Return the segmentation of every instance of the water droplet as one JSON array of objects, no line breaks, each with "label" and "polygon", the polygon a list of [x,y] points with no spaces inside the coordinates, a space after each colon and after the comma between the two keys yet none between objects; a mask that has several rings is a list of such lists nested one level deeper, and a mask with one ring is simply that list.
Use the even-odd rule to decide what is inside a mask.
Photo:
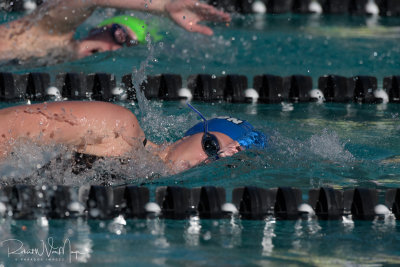
[{"label": "water droplet", "polygon": [[4,214],[6,210],[6,206],[1,202],[0,203],[0,215],[3,215]]},{"label": "water droplet", "polygon": [[100,213],[99,209],[94,208],[96,209],[91,209],[90,212],[90,216],[96,218],[94,217],[98,217],[100,214]]},{"label": "water droplet", "polygon": [[203,239],[207,241],[210,240],[212,236],[211,237],[211,233],[212,232],[208,231],[203,235]]}]

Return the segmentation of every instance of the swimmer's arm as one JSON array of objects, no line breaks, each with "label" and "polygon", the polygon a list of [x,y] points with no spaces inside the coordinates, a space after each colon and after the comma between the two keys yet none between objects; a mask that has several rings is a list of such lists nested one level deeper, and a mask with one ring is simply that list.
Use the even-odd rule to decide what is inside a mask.
[{"label": "swimmer's arm", "polygon": [[230,22],[230,18],[229,14],[220,11],[209,5],[193,0],[100,0],[69,0],[67,1],[59,0],[45,2],[35,13],[27,18],[29,20],[36,20],[38,26],[42,28],[43,32],[48,32],[62,34],[69,34],[72,32],[92,14],[96,7],[109,7],[121,9],[128,9],[167,14],[179,25],[189,31],[210,35],[212,34],[212,30],[206,26],[197,23],[201,21]]},{"label": "swimmer's arm", "polygon": [[[147,0],[49,0],[38,7],[33,13],[18,20],[8,23],[6,27],[16,30],[22,26],[25,30],[28,29],[34,30],[43,37],[45,35],[69,35],[73,34],[77,27],[81,25],[87,18],[89,18],[97,7],[109,7],[125,9],[141,10],[145,11],[162,12],[166,1],[162,0],[151,0],[151,4],[148,4],[148,9],[146,6]],[[1,24],[0,29],[5,27]]]},{"label": "swimmer's arm", "polygon": [[218,10],[212,6],[196,0],[142,0],[138,1],[122,0],[93,0],[98,6],[109,7],[124,9],[131,9],[152,12],[162,13],[166,14],[179,25],[189,31],[196,32],[212,36],[213,31],[208,27],[197,23],[201,21],[226,22],[230,22],[230,15],[222,11]]}]

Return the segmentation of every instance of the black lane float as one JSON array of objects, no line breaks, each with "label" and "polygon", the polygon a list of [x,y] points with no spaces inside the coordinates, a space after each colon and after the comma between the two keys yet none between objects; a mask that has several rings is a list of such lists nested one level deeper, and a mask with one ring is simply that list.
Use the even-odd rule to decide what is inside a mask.
[{"label": "black lane float", "polygon": [[[321,220],[340,220],[344,217],[360,220],[372,220],[389,216],[395,216],[396,220],[400,220],[400,188],[389,188],[384,191],[370,188],[357,188],[341,190],[328,187],[324,187],[308,190],[308,203],[304,203],[301,189],[291,187],[265,188],[250,186],[240,187],[232,189],[232,203],[226,203],[226,191],[223,187],[207,186],[192,188],[173,186],[165,186],[156,188],[154,201],[150,201],[150,193],[147,187],[131,185],[114,187],[97,185],[77,187],[60,185],[56,186],[45,186],[23,185],[22,184],[0,188],[0,216],[16,219],[34,219],[44,216],[51,219],[71,219],[79,217],[90,219],[108,220],[120,216],[128,219],[137,218],[157,217],[167,219],[188,219],[193,216],[197,216],[202,219],[222,219],[234,216],[246,220],[262,220],[268,217],[274,217],[279,220],[295,220],[305,218],[317,218]],[[384,193],[385,197],[384,204],[379,203],[379,193]]]},{"label": "black lane float", "polygon": [[[7,102],[12,102],[28,100],[37,101],[43,101],[55,99],[76,100],[95,100],[104,101],[127,100],[132,101],[136,100],[136,89],[133,83],[131,74],[124,75],[118,82],[115,75],[106,73],[95,73],[86,75],[82,73],[59,73],[52,83],[49,73],[12,74],[2,72],[0,76],[0,101]],[[223,101],[234,103],[244,103],[254,102],[252,97],[247,95],[248,87],[248,78],[244,75],[231,74],[219,76],[208,74],[201,74],[189,75],[186,82],[187,88],[182,88],[183,82],[181,75],[175,74],[148,75],[146,79],[139,87],[148,99],[167,100],[176,100],[190,98],[186,95],[181,93],[183,89],[189,93],[191,99],[198,101],[206,101],[210,102]],[[381,103],[386,97],[388,102],[396,103],[400,102],[400,75],[384,77],[382,90],[377,89],[378,81],[375,76],[362,76],[346,77],[335,75],[324,75],[318,79],[317,88],[325,98],[324,102],[347,102],[370,103]],[[314,90],[312,77],[304,75],[293,75],[285,77],[267,74],[253,76],[253,89],[256,93],[258,102],[263,103],[296,102],[311,102],[320,100],[310,93]],[[384,96],[375,95],[376,91],[382,92]]]}]

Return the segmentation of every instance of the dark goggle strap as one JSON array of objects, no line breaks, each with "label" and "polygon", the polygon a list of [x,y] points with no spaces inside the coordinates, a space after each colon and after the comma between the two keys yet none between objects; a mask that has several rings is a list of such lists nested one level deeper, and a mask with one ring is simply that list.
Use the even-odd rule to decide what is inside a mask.
[{"label": "dark goggle strap", "polygon": [[207,119],[202,115],[200,111],[199,111],[190,104],[188,103],[187,102],[187,106],[190,108],[202,118],[204,123],[204,132],[205,134],[208,133],[208,128]]},{"label": "dark goggle strap", "polygon": [[218,159],[218,153],[220,149],[220,146],[218,140],[216,136],[208,132],[208,128],[207,119],[202,115],[200,111],[199,111],[191,105],[192,104],[187,103],[188,107],[190,108],[202,118],[204,123],[204,135],[203,135],[201,143],[202,143],[202,147],[207,156],[210,158]]}]

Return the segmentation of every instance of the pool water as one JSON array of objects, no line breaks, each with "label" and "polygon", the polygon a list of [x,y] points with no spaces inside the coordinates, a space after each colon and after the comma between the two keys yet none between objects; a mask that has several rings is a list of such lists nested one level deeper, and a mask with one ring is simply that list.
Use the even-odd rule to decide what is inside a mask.
[{"label": "pool water", "polygon": [[[314,220],[280,221],[270,218],[260,221],[247,221],[236,218],[220,220],[200,220],[195,217],[188,220],[165,220],[161,219],[96,221],[80,219],[62,220],[23,220],[1,219],[0,228],[0,264],[7,266],[72,265],[131,266],[263,266],[267,265],[313,266],[400,265],[400,224],[390,216],[384,220],[364,221],[322,221]],[[139,184],[149,187],[153,202],[155,189],[160,186],[173,185],[192,187],[211,185],[224,187],[227,192],[227,200],[231,202],[231,192],[234,188],[247,185],[269,188],[284,186],[301,188],[306,203],[308,189],[326,186],[343,189],[359,186],[379,189],[381,201],[386,188],[399,187],[400,123],[400,106],[395,104],[370,104],[306,103],[257,104],[203,103],[195,101],[194,105],[208,117],[227,114],[247,120],[270,137],[268,147],[262,151],[244,151],[233,156],[174,175],[166,173],[163,167],[145,158],[137,163],[141,166],[115,170],[112,162],[103,162],[101,167],[106,171],[121,171],[123,178],[110,180],[111,184]],[[349,76],[362,74],[377,76],[381,81],[384,76],[398,74],[400,61],[398,41],[400,20],[396,18],[375,18],[375,25],[371,17],[277,15],[236,17],[229,28],[215,26],[216,35],[211,38],[186,33],[167,21],[161,20],[169,33],[163,43],[154,44],[154,59],[146,70],[146,74],[173,72],[186,76],[196,73],[225,74],[235,73],[247,75],[251,79],[254,75],[265,73],[281,75],[304,74],[312,76],[315,84],[317,77],[328,73]],[[89,172],[77,177],[61,170],[57,179],[35,174],[36,167],[64,150],[58,147],[38,148],[28,144],[19,148],[15,156],[0,166],[1,184],[21,183],[60,183],[76,185],[104,183],[97,173]],[[199,119],[182,102],[165,102],[151,101],[148,105],[120,102],[136,114],[149,139],[159,142],[172,142]],[[121,76],[136,68],[149,57],[148,47],[138,47],[99,55],[78,61],[49,66],[0,66],[0,71],[11,70],[18,73],[29,71],[45,71],[54,75],[62,71],[111,72]],[[26,255],[7,255],[7,245],[16,245],[15,240],[21,241],[25,248],[49,248],[51,241],[53,237],[54,247],[61,247],[66,240],[70,240],[73,254],[33,257]],[[83,26],[79,34],[83,34],[88,26],[94,25],[99,14]],[[1,108],[15,104],[1,103]],[[31,175],[31,180],[21,179]]]},{"label": "pool water", "polygon": [[[369,221],[319,221],[315,220],[277,221],[273,218],[260,221],[249,221],[237,219],[203,220],[193,218],[189,220],[125,220],[104,221],[73,219],[65,221],[55,220],[17,221],[4,218],[0,228],[0,234],[4,240],[11,238],[20,240],[32,248],[42,248],[40,241],[52,237],[56,246],[60,246],[68,238],[74,246],[72,250],[82,252],[71,262],[75,264],[86,262],[107,266],[111,264],[146,266],[183,265],[244,265],[255,266],[291,264],[317,266],[391,263],[396,265],[400,263],[399,222],[393,219]],[[269,105],[243,105],[194,103],[208,117],[218,114],[232,114],[248,120],[258,128],[269,134],[269,147],[264,151],[246,151],[204,166],[200,166],[180,174],[160,177],[138,177],[133,172],[127,180],[113,182],[117,184],[124,183],[141,184],[151,189],[153,202],[155,189],[160,186],[173,185],[192,187],[211,185],[224,187],[227,192],[227,200],[231,202],[231,191],[236,187],[251,185],[267,188],[283,186],[292,186],[302,189],[305,203],[309,189],[324,186],[345,189],[357,186],[380,189],[381,204],[385,188],[398,187],[399,162],[393,157],[400,154],[399,137],[399,105],[319,104],[294,104],[290,109],[279,104]],[[179,102],[165,102],[154,107],[166,112],[165,121],[183,116],[190,111]],[[7,256],[5,245],[0,250],[5,265],[14,264],[17,257],[13,255]],[[178,126],[171,124],[170,137],[191,125],[185,122]],[[48,262],[52,264],[70,264],[64,256],[54,258],[63,262]],[[99,182],[86,177],[86,182],[94,184]],[[153,133],[148,133],[155,139],[163,139]],[[150,121],[143,126],[147,131],[151,125]],[[22,266],[36,263],[24,261]],[[68,184],[77,180],[64,180]],[[40,260],[49,260],[42,256]]]},{"label": "pool water", "polygon": [[[191,74],[204,73],[219,75],[224,73],[247,75],[251,82],[253,75],[269,73],[282,76],[300,74],[312,76],[316,87],[318,77],[327,74],[335,74],[349,77],[359,75],[374,75],[381,81],[383,77],[395,74],[400,66],[400,49],[398,45],[400,34],[400,18],[396,17],[387,18],[383,17],[318,15],[253,15],[243,16],[235,15],[230,26],[218,25],[213,27],[215,34],[212,38],[186,32],[168,20],[169,19],[136,14],[141,17],[157,21],[165,33],[163,41],[156,44],[154,48],[155,59],[147,69],[147,74],[176,73],[186,77]],[[132,49],[127,48],[114,52],[98,54],[81,60],[48,66],[36,61],[28,65],[0,65],[0,71],[13,71],[17,72],[34,71],[48,72],[54,75],[61,72],[107,72],[121,75],[129,73],[148,57],[148,50],[144,45]],[[83,36],[105,16],[99,12],[79,28],[77,37]]]}]

